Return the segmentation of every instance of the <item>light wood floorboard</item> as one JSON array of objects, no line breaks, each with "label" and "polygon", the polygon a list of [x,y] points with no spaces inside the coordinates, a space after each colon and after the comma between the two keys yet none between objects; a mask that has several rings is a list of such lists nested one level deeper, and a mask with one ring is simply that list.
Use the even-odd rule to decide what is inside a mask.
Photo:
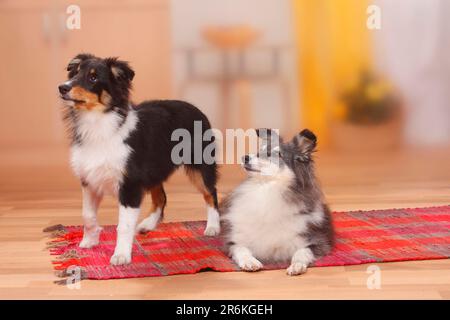
[{"label": "light wood floorboard", "polygon": [[[381,290],[369,290],[366,285],[367,277],[367,265],[339,267],[310,268],[306,274],[298,277],[287,277],[284,270],[251,273],[227,273],[205,272],[194,275],[182,275],[165,277],[100,281],[82,281],[80,290],[71,290],[66,287],[53,284],[54,277],[48,253],[44,250],[46,239],[42,231],[44,227],[54,224],[81,224],[81,204],[79,184],[71,174],[66,155],[59,151],[46,154],[35,155],[31,152],[6,154],[0,162],[0,298],[61,299],[119,298],[130,299],[347,299],[450,299],[450,260],[419,261],[377,264],[381,269]],[[397,207],[417,207],[450,204],[450,153],[448,149],[420,149],[378,154],[351,155],[320,151],[317,155],[317,170],[332,210],[378,209]],[[165,221],[195,220],[205,219],[205,211],[202,198],[189,183],[182,173],[178,171],[167,184],[168,204]],[[221,169],[222,178],[219,185],[220,197],[238,184],[246,176],[238,166],[224,165]],[[100,220],[102,224],[116,224],[117,206],[114,200],[107,198],[100,209]],[[148,210],[150,205],[147,197],[144,208]]]}]

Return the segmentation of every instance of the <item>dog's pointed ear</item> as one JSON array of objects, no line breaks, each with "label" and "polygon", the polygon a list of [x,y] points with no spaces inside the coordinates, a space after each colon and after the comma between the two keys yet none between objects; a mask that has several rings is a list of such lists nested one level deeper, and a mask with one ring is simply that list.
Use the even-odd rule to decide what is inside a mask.
[{"label": "dog's pointed ear", "polygon": [[92,58],[94,58],[94,55],[87,53],[81,53],[77,55],[68,63],[66,70],[68,71],[68,75],[69,79],[71,78],[78,72],[80,64],[85,60]]},{"label": "dog's pointed ear", "polygon": [[128,62],[120,60],[117,59],[119,58],[112,57],[114,58],[109,58],[105,59],[106,63],[110,69],[112,74],[117,81],[127,83],[125,84],[129,85],[133,79],[135,75],[134,71],[130,66]]},{"label": "dog's pointed ear", "polygon": [[311,131],[307,129],[304,129],[298,134],[293,138],[293,143],[297,146],[299,150],[299,154],[296,159],[297,160],[304,161],[302,162],[309,161],[311,158],[311,154],[314,152],[317,145],[317,138],[315,134]]},{"label": "dog's pointed ear", "polygon": [[265,147],[269,150],[275,147],[280,145],[281,139],[281,138],[278,133],[277,130],[265,128],[260,128],[256,129],[257,136],[260,138],[262,142],[262,146],[267,146]]}]

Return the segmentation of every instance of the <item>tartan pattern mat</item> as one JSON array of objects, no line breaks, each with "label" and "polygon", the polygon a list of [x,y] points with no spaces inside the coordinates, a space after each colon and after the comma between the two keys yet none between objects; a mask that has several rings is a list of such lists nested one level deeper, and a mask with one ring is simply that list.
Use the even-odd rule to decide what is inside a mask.
[{"label": "tartan pattern mat", "polygon": [[[111,266],[109,261],[114,249],[116,238],[115,226],[105,226],[100,237],[100,245],[90,249],[83,249],[78,247],[83,231],[82,226],[67,226],[57,225],[43,230],[52,234],[48,247],[51,255],[56,256],[53,265],[59,276],[66,277],[70,275],[71,266],[81,267],[81,278],[86,279],[109,279],[191,274],[207,270],[226,272],[231,271],[239,271],[239,267],[230,259],[224,249],[223,241],[220,237],[208,237],[203,235],[205,221],[189,221],[186,222],[161,223],[156,230],[143,234],[138,234],[134,242],[132,263],[124,266]],[[396,209],[346,212],[333,212],[333,221],[336,232],[336,244],[332,252],[314,263],[314,266],[337,266],[381,262],[450,258],[450,206],[439,207]],[[278,269],[287,267],[288,263],[265,264],[264,269]]]}]

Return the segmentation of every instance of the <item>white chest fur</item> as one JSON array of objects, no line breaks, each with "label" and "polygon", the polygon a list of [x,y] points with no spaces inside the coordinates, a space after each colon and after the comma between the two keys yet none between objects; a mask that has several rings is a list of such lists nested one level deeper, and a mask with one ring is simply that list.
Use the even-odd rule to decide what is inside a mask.
[{"label": "white chest fur", "polygon": [[81,114],[76,128],[77,132],[80,137],[81,143],[73,146],[71,149],[71,164],[74,171],[77,176],[85,181],[93,189],[101,193],[111,194],[116,195],[126,167],[127,160],[132,150],[124,141],[135,128],[137,121],[137,117],[134,111],[130,111],[124,123],[121,125],[123,120],[115,112],[104,113],[92,111]]},{"label": "white chest fur", "polygon": [[241,185],[236,191],[236,195],[228,213],[225,217],[231,223],[230,240],[237,245],[244,246],[248,248],[257,259],[283,260],[290,259],[297,249],[308,245],[307,240],[299,235],[305,233],[310,222],[320,221],[323,217],[323,212],[317,212],[310,215],[299,214],[299,211],[303,209],[299,204],[293,204],[287,201],[283,197],[283,193],[286,189],[288,181],[273,181],[266,183],[259,183],[250,180]]}]

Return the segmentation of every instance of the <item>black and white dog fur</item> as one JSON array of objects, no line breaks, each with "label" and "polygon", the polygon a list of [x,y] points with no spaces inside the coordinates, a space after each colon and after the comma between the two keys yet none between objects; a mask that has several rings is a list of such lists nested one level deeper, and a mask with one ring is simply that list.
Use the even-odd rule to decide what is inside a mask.
[{"label": "black and white dog fur", "polygon": [[256,271],[263,267],[263,262],[291,261],[286,274],[297,275],[305,272],[308,266],[318,258],[327,254],[332,249],[334,236],[329,208],[324,202],[324,197],[315,177],[312,156],[316,146],[316,137],[312,132],[306,129],[301,132],[288,143],[284,143],[274,130],[258,128],[257,133],[262,142],[258,155],[246,155],[243,159],[243,165],[249,175],[247,179],[225,198],[220,207],[224,235],[228,245],[230,255],[240,268],[246,271]]},{"label": "black and white dog fur", "polygon": [[[84,235],[79,247],[89,248],[98,244],[101,228],[97,220],[97,211],[103,195],[110,194],[119,197],[119,219],[117,229],[117,241],[114,253],[110,261],[113,265],[130,264],[135,231],[145,232],[154,229],[162,218],[166,200],[163,183],[174,171],[177,167],[171,159],[171,151],[176,142],[170,140],[174,129],[185,128],[194,136],[194,121],[202,121],[202,132],[211,128],[207,118],[199,109],[188,103],[180,101],[147,101],[135,106],[130,102],[129,95],[134,73],[128,63],[114,58],[101,59],[90,54],[79,54],[67,65],[68,80],[58,87],[65,106],[65,119],[71,135],[71,164],[74,171],[81,181],[83,198],[82,215],[84,222]],[[190,179],[203,195],[207,205],[207,214],[208,218],[205,235],[213,236],[219,234],[220,230],[216,191],[217,173],[216,164],[197,163],[183,164]],[[137,226],[141,203],[145,192],[151,192],[153,206],[150,215]]]}]

